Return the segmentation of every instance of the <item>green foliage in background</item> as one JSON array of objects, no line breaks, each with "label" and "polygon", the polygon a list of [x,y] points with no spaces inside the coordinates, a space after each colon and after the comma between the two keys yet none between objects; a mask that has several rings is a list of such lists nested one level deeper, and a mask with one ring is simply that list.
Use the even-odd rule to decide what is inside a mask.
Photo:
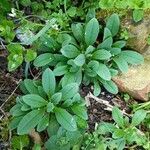
[{"label": "green foliage in background", "polygon": [[[120,26],[120,22],[119,18],[117,14],[114,14],[108,18],[104,29],[103,31],[101,26],[95,17],[91,19],[84,24],[78,23],[71,26],[72,30],[72,34],[60,34],[56,41],[54,38],[46,36],[40,37],[43,43],[49,50],[45,53],[38,56],[34,61],[34,65],[37,67],[46,67],[50,66],[55,69],[53,71],[56,76],[61,76],[62,78],[60,82],[62,86],[63,86],[69,83],[76,82],[79,84],[83,83],[88,86],[90,83],[94,84],[94,93],[96,96],[100,94],[101,90],[101,84],[110,92],[114,94],[118,93],[118,89],[114,82],[111,80],[113,76],[117,75],[119,70],[124,73],[128,71],[128,64],[139,64],[143,63],[144,59],[139,53],[129,50],[122,50],[126,44],[126,42],[121,40],[114,42],[113,38],[117,35]],[[99,34],[103,32],[103,38],[101,39],[101,34]],[[99,38],[101,41],[99,43]]]}]

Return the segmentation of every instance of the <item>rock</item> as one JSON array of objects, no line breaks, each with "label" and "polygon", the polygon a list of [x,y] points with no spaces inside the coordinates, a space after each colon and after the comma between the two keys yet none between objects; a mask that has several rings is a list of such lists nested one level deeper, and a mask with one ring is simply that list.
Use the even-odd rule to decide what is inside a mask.
[{"label": "rock", "polygon": [[145,16],[142,21],[141,21],[137,23],[134,22],[132,16],[133,15],[129,15],[129,16],[123,19],[122,20],[121,22],[122,28],[128,29],[127,30],[129,34],[129,39],[127,41],[127,46],[130,48],[135,50],[136,51],[137,51],[142,54],[146,52],[148,52],[150,56],[150,45],[148,45],[147,40],[150,34],[150,16],[148,15]]},{"label": "rock", "polygon": [[138,100],[144,101],[148,101],[149,100],[149,96],[148,96],[150,92],[150,56],[149,58],[145,58],[145,60],[144,64],[137,66],[132,66],[130,67],[128,72],[124,74],[118,75],[117,77],[113,78],[114,81],[118,86],[121,92],[124,92],[129,94],[134,98]]}]

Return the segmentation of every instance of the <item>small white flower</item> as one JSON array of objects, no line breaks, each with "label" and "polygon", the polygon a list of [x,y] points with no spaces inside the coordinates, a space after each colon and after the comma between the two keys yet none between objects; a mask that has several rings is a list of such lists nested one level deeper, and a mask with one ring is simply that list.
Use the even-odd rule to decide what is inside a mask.
[{"label": "small white flower", "polygon": [[11,13],[9,13],[9,16],[12,17],[16,17],[16,10],[13,8],[11,8]]}]

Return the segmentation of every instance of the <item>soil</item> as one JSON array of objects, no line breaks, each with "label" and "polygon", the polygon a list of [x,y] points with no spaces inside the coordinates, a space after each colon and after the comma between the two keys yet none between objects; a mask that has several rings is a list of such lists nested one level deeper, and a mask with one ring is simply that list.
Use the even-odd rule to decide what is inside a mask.
[{"label": "soil", "polygon": [[10,73],[7,71],[7,61],[6,56],[0,56],[0,150],[8,150],[10,134],[8,129],[9,117],[9,113],[8,113],[10,109],[14,104],[15,102],[15,98],[19,93],[20,91],[17,89],[16,89],[18,81],[21,79],[22,79],[22,70],[20,69],[19,68],[16,72]]}]

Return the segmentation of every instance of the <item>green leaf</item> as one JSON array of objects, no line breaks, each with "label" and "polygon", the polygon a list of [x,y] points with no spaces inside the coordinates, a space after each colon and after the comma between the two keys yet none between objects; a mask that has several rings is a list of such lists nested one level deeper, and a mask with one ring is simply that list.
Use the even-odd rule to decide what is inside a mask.
[{"label": "green leaf", "polygon": [[17,116],[15,117],[23,115],[26,113],[21,110],[22,105],[18,103],[17,104],[13,106],[10,110],[10,114],[13,116]]},{"label": "green leaf", "polygon": [[29,93],[34,94],[39,94],[38,89],[35,85],[33,81],[34,80],[29,79],[25,79],[24,82],[25,87]]},{"label": "green leaf", "polygon": [[44,115],[43,117],[39,122],[37,126],[37,131],[40,132],[44,130],[48,127],[49,123],[49,115]]},{"label": "green leaf", "polygon": [[126,45],[126,41],[120,40],[122,41],[116,41],[115,44],[114,42],[112,46],[118,48],[122,48]]},{"label": "green leaf", "polygon": [[23,117],[24,116],[21,116],[13,118],[9,124],[9,129],[12,130],[16,129],[19,123]]},{"label": "green leaf", "polygon": [[49,136],[50,137],[57,134],[57,132],[60,126],[57,121],[54,114],[52,114],[50,115],[50,119],[49,123],[50,121],[48,128],[47,127],[47,132]]},{"label": "green leaf", "polygon": [[43,111],[39,110],[32,110],[32,111],[26,114],[22,119],[19,124],[17,128],[17,132],[19,135],[28,134],[31,130],[32,129],[37,125],[42,118],[43,116]]},{"label": "green leaf", "polygon": [[77,105],[73,105],[71,108],[74,113],[78,116],[85,120],[89,119],[88,118],[87,112],[85,107],[80,105],[81,104],[75,104]]},{"label": "green leaf", "polygon": [[48,67],[44,72],[42,76],[42,85],[45,92],[49,95],[49,94],[52,95],[54,94],[56,86],[56,82],[54,74]]},{"label": "green leaf", "polygon": [[61,91],[62,93],[62,100],[64,100],[64,101],[71,98],[77,93],[78,93],[79,87],[77,83],[71,83],[63,87]]},{"label": "green leaf", "polygon": [[71,17],[74,17],[76,15],[76,11],[77,11],[76,7],[71,7],[67,10],[67,14]]},{"label": "green leaf", "polygon": [[23,60],[23,55],[21,54],[19,54],[15,53],[17,54],[13,53],[9,53],[11,54],[7,57],[8,61],[8,69],[10,72],[15,70],[16,69],[22,64]]},{"label": "green leaf", "polygon": [[30,62],[34,60],[37,56],[37,53],[35,51],[31,50],[27,50],[27,52],[25,56],[25,60],[26,62]]},{"label": "green leaf", "polygon": [[94,19],[96,15],[95,8],[89,8],[86,16],[86,22],[89,22],[93,17]]},{"label": "green leaf", "polygon": [[93,53],[92,58],[99,60],[107,60],[111,57],[111,53],[109,51],[102,49],[100,50],[98,50]]},{"label": "green leaf", "polygon": [[109,133],[113,133],[116,129],[115,125],[111,124],[113,123],[101,122],[98,127],[98,133],[103,134]]},{"label": "green leaf", "polygon": [[86,25],[85,30],[85,41],[87,45],[87,46],[92,45],[95,43],[99,33],[99,24],[96,18],[91,19]]},{"label": "green leaf", "polygon": [[29,143],[29,137],[27,135],[24,135],[20,136],[13,136],[11,140],[11,145],[14,150],[18,150],[19,149],[20,150],[26,148],[24,147],[28,147]]},{"label": "green leaf", "polygon": [[134,51],[126,50],[124,51],[122,51],[120,55],[120,57],[123,57],[121,58],[127,61],[127,62],[134,65],[143,63],[144,61],[144,59],[142,55]]},{"label": "green leaf", "polygon": [[48,102],[41,97],[41,96],[34,94],[30,94],[26,95],[22,97],[24,102],[28,105],[32,107],[33,108],[37,108],[41,107],[46,106]]},{"label": "green leaf", "polygon": [[113,119],[117,124],[118,126],[123,128],[124,126],[124,122],[123,115],[119,109],[117,107],[113,107],[112,111],[112,115]]},{"label": "green leaf", "polygon": [[145,119],[146,115],[146,111],[144,110],[138,110],[138,112],[137,110],[133,116],[131,124],[133,126],[137,126],[138,125]]},{"label": "green leaf", "polygon": [[96,72],[102,79],[110,81],[108,80],[111,80],[111,74],[108,67],[104,64],[100,63],[99,62],[99,67],[97,71]]},{"label": "green leaf", "polygon": [[84,38],[83,35],[83,26],[79,23],[75,24],[72,24],[71,27],[72,31],[74,36],[78,42],[82,42]]},{"label": "green leaf", "polygon": [[135,9],[133,12],[133,20],[136,22],[138,22],[142,20],[144,16],[144,10],[140,9]]},{"label": "green leaf", "polygon": [[70,114],[64,109],[60,108],[55,108],[55,112],[56,118],[60,125],[61,123],[62,127],[69,131],[76,131],[77,129],[76,121],[75,121],[74,117]]},{"label": "green leaf", "polygon": [[85,52],[85,55],[87,55],[91,53],[95,50],[95,47],[94,47],[90,45],[89,48],[88,46]]},{"label": "green leaf", "polygon": [[108,38],[101,43],[99,44],[97,48],[100,49],[110,49],[113,43],[113,41],[112,37],[110,37]]},{"label": "green leaf", "polygon": [[97,80],[94,80],[94,95],[97,96],[100,94],[101,90],[100,85]]},{"label": "green leaf", "polygon": [[113,48],[115,47],[109,49],[109,50],[112,55],[112,56],[117,55],[121,53],[121,49],[119,48]]},{"label": "green leaf", "polygon": [[67,67],[67,65],[63,65],[65,66],[59,66],[54,69],[53,72],[55,76],[61,76],[65,74],[68,70]]},{"label": "green leaf", "polygon": [[53,55],[54,54],[49,53],[45,53],[40,55],[34,60],[34,66],[39,67],[40,67],[44,66],[48,64],[54,60]]},{"label": "green leaf", "polygon": [[115,139],[123,138],[125,134],[126,134],[124,130],[120,129],[116,129],[113,134],[112,137]]},{"label": "green leaf", "polygon": [[18,54],[18,55],[23,53],[24,49],[24,47],[19,44],[15,44],[11,43],[12,44],[8,44],[7,47],[7,48],[9,52],[14,54]]},{"label": "green leaf", "polygon": [[49,102],[47,105],[47,112],[53,112],[54,107],[55,107],[53,103]]},{"label": "green leaf", "polygon": [[42,86],[38,86],[38,88],[39,96],[43,97],[45,100],[47,97],[47,95],[44,90]]},{"label": "green leaf", "polygon": [[51,102],[56,105],[61,101],[62,97],[62,93],[60,92],[56,93],[51,97]]},{"label": "green leaf", "polygon": [[108,91],[113,94],[117,94],[118,92],[118,88],[116,84],[111,80],[109,81],[105,81],[103,84],[104,88]]},{"label": "green leaf", "polygon": [[56,20],[57,19],[53,18],[52,19],[47,21],[45,26],[34,36],[30,39],[29,38],[28,44],[30,45],[40,37],[46,33],[48,31],[50,27],[52,27],[53,24],[55,24]]},{"label": "green leaf", "polygon": [[112,37],[111,31],[107,28],[105,26],[104,30],[104,34],[103,41],[110,37]]},{"label": "green leaf", "polygon": [[121,58],[123,57],[117,57],[112,59],[114,60],[114,61],[117,65],[120,70],[124,73],[126,73],[128,70],[128,63],[123,59]]},{"label": "green leaf", "polygon": [[83,54],[78,55],[74,60],[74,63],[78,66],[83,66],[85,62],[85,55]]},{"label": "green leaf", "polygon": [[114,36],[118,33],[120,24],[120,22],[119,18],[117,14],[112,14],[108,19],[106,23],[106,27],[110,30],[113,36]]},{"label": "green leaf", "polygon": [[41,146],[42,145],[38,144],[35,143],[32,149],[33,150],[42,150]]},{"label": "green leaf", "polygon": [[62,47],[61,52],[65,57],[69,58],[73,58],[77,57],[80,53],[80,52],[75,46],[71,45],[66,45]]}]

